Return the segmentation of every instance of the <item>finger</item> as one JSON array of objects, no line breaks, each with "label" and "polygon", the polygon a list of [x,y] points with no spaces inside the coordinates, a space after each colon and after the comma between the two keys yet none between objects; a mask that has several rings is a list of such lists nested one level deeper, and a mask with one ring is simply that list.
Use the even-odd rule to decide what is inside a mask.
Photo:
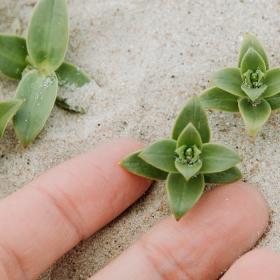
[{"label": "finger", "polygon": [[117,280],[131,279],[136,280],[186,279],[207,280],[216,279],[243,253],[253,246],[263,233],[268,223],[268,211],[266,203],[260,194],[252,187],[244,183],[239,182],[234,184],[216,188],[204,195],[198,203],[180,222],[176,222],[173,218],[169,218],[160,223],[134,245],[107,267],[91,279],[98,280],[112,279]]},{"label": "finger", "polygon": [[262,280],[266,279],[273,280],[280,280],[280,255],[277,253],[267,249],[256,249],[246,254],[236,261],[226,274],[222,278],[222,280],[249,280],[247,279]]},{"label": "finger", "polygon": [[0,279],[34,279],[57,259],[83,239],[88,237],[117,216],[142,195],[147,189],[150,183],[148,180],[131,175],[118,166],[119,160],[128,153],[139,149],[139,144],[132,140],[121,140],[100,146],[93,151],[80,156],[65,163],[51,170],[18,192],[0,202],[0,274]]}]

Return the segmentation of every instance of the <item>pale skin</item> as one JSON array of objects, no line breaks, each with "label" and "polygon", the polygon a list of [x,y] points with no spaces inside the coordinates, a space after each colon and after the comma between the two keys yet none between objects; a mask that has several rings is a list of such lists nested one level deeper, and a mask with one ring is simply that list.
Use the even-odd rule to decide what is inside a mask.
[{"label": "pale skin", "polygon": [[[131,139],[125,139],[106,144],[100,145],[94,150],[69,161],[47,172],[14,194],[0,201],[0,280],[25,280],[35,279],[59,258],[82,240],[86,239],[115,218],[140,197],[150,186],[151,182],[128,173],[118,165],[119,160],[129,153],[139,149],[142,145]],[[262,196],[253,186],[240,182],[225,186],[220,186],[205,194],[196,206],[178,223],[171,216],[160,222],[126,251],[114,260],[106,267],[91,278],[93,280],[105,280],[109,279],[120,280],[210,280],[214,279],[231,280],[235,279],[280,280],[280,255],[267,249],[255,249],[246,254],[255,244],[265,231],[268,223],[269,211],[267,205]]]}]

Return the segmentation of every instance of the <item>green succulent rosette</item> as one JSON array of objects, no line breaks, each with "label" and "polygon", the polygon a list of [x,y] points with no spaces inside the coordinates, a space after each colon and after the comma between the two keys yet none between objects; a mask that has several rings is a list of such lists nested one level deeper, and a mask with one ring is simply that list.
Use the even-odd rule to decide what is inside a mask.
[{"label": "green succulent rosette", "polygon": [[205,108],[216,109],[231,112],[239,112],[242,117],[249,135],[255,137],[269,119],[272,111],[280,108],[280,68],[276,68],[270,69],[267,55],[265,50],[256,37],[250,34],[245,34],[239,55],[237,68],[226,68],[219,71],[213,75],[212,80],[214,87],[203,92],[200,98],[201,102]]},{"label": "green succulent rosette", "polygon": [[0,34],[0,74],[8,78],[20,81],[16,94],[16,99],[0,102],[0,135],[2,137],[9,121],[13,120],[14,128],[17,136],[23,146],[27,146],[32,143],[42,130],[55,104],[61,108],[74,113],[85,113],[84,109],[78,106],[71,106],[66,99],[58,96],[58,85],[63,86],[67,85],[81,87],[90,81],[87,75],[77,67],[64,61],[69,39],[69,30],[67,0],[39,0],[36,4],[28,26],[27,39],[16,36],[5,34]]},{"label": "green succulent rosette", "polygon": [[177,221],[196,204],[205,190],[205,183],[230,183],[240,179],[242,177],[240,172],[236,165],[240,162],[240,158],[236,152],[222,145],[210,143],[210,131],[206,114],[199,102],[198,98],[192,98],[186,105],[178,116],[173,129],[172,138],[160,140],[152,144],[147,147],[128,156],[121,162],[121,166],[133,174],[154,180],[166,180],[166,186],[170,208]]}]

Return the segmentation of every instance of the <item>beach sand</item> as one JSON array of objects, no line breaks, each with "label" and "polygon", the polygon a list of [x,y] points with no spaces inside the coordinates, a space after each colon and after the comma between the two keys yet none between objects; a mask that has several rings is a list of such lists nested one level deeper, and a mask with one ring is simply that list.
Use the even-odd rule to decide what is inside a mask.
[{"label": "beach sand", "polygon": [[[80,89],[60,90],[60,94],[69,97],[73,103],[87,107],[87,115],[73,115],[55,108],[42,134],[30,148],[23,150],[19,145],[10,126],[0,144],[1,165],[0,172],[1,187],[0,194],[2,198],[12,193],[41,173],[61,162],[80,153],[93,148],[97,143],[121,137],[132,136],[145,143],[170,135],[173,122],[176,115],[189,96],[197,95],[209,86],[208,79],[213,72],[226,66],[235,66],[243,32],[249,31],[257,35],[267,48],[272,67],[280,65],[280,3],[276,0],[151,0],[69,0],[71,35],[67,59],[87,71],[93,80],[90,84]],[[209,112],[209,118],[213,133],[212,141],[226,144],[237,150],[243,158],[241,166],[245,180],[253,184],[264,194],[271,208],[271,227],[258,246],[268,246],[280,252],[280,185],[279,158],[280,138],[280,114],[274,114],[259,135],[254,141],[247,137],[239,115],[219,112]],[[120,253],[158,221],[169,214],[164,184],[156,183],[147,194],[115,221],[98,233],[80,244],[55,264],[41,279],[50,280],[86,279]],[[0,0],[0,31],[24,35],[35,0]],[[14,96],[17,83],[2,78],[0,82],[0,98],[8,98]]]}]

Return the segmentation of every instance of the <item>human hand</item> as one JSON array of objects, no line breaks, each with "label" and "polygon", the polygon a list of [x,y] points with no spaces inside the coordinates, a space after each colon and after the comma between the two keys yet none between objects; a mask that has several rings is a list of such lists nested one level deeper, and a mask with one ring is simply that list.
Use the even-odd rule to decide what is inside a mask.
[{"label": "human hand", "polygon": [[[118,165],[118,161],[127,154],[139,148],[139,144],[132,140],[121,140],[101,145],[93,151],[75,158],[47,172],[16,193],[0,201],[0,280],[16,280],[35,279],[55,261],[82,240],[89,237],[116,217],[143,194],[148,189],[151,182],[128,173]],[[205,194],[199,202],[180,222],[176,222],[172,217],[165,219],[152,229],[130,248],[92,278],[94,280],[120,279],[125,280],[159,280],[163,279],[180,280],[210,280],[219,278],[227,268],[234,264],[221,279],[226,280],[238,279],[273,280],[280,280],[280,255],[267,250],[253,250],[236,261],[241,255],[252,247],[265,231],[268,221],[268,209],[262,196],[252,187],[247,184],[239,182],[231,185],[219,187]]]}]

